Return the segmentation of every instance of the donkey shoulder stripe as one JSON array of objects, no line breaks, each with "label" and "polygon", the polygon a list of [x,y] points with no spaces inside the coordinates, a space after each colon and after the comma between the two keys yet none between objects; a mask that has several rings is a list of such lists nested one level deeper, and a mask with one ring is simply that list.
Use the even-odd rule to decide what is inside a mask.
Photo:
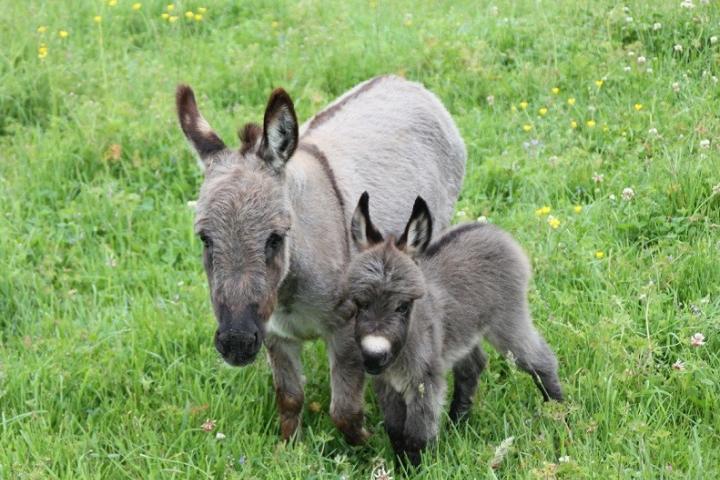
[{"label": "donkey shoulder stripe", "polygon": [[459,226],[450,231],[428,247],[424,252],[424,256],[428,257],[432,257],[436,255],[446,246],[465,233],[477,229],[481,228],[486,224],[475,222],[471,222]]},{"label": "donkey shoulder stripe", "polygon": [[330,183],[337,200],[344,232],[344,255],[346,264],[350,261],[349,232],[346,217],[345,202],[338,185],[333,171],[325,155],[315,144],[307,143],[300,143],[297,149],[306,152],[318,160]]},{"label": "donkey shoulder stripe", "polygon": [[371,88],[376,84],[382,80],[389,77],[389,75],[385,75],[376,77],[368,81],[349,94],[316,115],[311,121],[305,133],[306,134],[310,132],[317,127],[325,123],[330,119],[350,101],[356,98]]}]

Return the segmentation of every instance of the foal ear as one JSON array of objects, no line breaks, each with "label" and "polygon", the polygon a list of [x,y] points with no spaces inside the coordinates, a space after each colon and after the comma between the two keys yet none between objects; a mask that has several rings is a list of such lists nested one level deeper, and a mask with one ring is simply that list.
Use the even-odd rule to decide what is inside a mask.
[{"label": "foal ear", "polygon": [[298,144],[298,125],[293,103],[289,95],[283,89],[279,88],[272,92],[264,115],[263,136],[259,152],[264,161],[276,172],[280,172],[294,152]]},{"label": "foal ear", "polygon": [[417,196],[410,218],[404,232],[395,245],[412,256],[423,252],[427,247],[430,242],[432,234],[432,220],[429,208],[421,196]]},{"label": "foal ear", "polygon": [[224,143],[213,130],[208,123],[200,113],[198,109],[193,91],[188,85],[178,85],[176,92],[176,102],[178,118],[182,129],[186,137],[194,148],[199,158],[201,167],[204,170],[208,167],[214,154],[225,149],[226,145]]},{"label": "foal ear", "polygon": [[371,222],[369,211],[369,196],[368,192],[364,192],[361,196],[352,218],[351,223],[351,236],[358,250],[362,251],[374,245],[383,241],[382,235]]}]

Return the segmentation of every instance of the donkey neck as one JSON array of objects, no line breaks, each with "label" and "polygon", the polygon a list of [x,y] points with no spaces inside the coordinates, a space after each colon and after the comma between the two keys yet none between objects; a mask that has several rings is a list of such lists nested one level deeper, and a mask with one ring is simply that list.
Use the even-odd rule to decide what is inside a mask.
[{"label": "donkey neck", "polygon": [[344,197],[327,158],[321,149],[312,143],[301,142],[287,169],[287,186],[293,217],[293,225],[290,232],[291,240],[290,270],[280,290],[279,298],[284,307],[290,307],[294,302],[311,303],[326,311],[333,308],[338,299],[337,285],[350,257],[347,217]]}]

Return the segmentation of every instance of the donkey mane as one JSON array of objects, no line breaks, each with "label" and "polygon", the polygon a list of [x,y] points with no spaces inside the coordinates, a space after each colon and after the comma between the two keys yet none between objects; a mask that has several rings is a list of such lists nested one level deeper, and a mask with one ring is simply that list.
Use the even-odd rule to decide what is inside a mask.
[{"label": "donkey mane", "polygon": [[485,224],[474,222],[469,222],[455,228],[430,245],[423,254],[424,257],[429,258],[436,256],[440,251],[466,233],[483,227]]}]

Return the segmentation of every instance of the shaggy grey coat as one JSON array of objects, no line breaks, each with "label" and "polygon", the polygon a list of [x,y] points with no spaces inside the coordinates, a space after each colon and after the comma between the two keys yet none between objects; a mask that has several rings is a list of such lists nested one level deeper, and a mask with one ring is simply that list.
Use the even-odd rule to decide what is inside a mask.
[{"label": "shaggy grey coat", "polygon": [[435,221],[441,226],[448,225],[464,174],[466,151],[456,127],[437,97],[418,84],[393,76],[377,77],[355,87],[299,128],[291,98],[281,89],[274,91],[268,102],[262,126],[248,123],[241,132],[242,147],[230,150],[200,114],[191,88],[178,87],[177,104],[181,127],[200,158],[205,174],[196,210],[195,230],[204,244],[203,257],[218,328],[215,335],[215,347],[229,364],[241,366],[253,362],[264,342],[271,365],[283,438],[290,438],[298,428],[304,397],[300,355],[303,341],[321,338],[327,343],[331,369],[331,416],[349,443],[361,443],[368,434],[363,427],[362,397],[364,378],[360,354],[349,327],[334,312],[341,297],[339,287],[345,269],[356,252],[349,239],[348,226],[351,213],[345,204],[365,190],[372,192],[381,211],[376,222],[389,231],[403,227],[407,211],[418,193],[427,198],[437,215]]},{"label": "shaggy grey coat", "polygon": [[385,419],[385,427],[396,452],[416,465],[420,460],[420,452],[437,435],[440,411],[446,388],[445,373],[452,368],[456,380],[449,418],[457,421],[469,411],[480,374],[487,362],[481,346],[484,337],[502,354],[513,358],[519,367],[532,375],[546,400],[550,398],[561,401],[563,397],[557,373],[557,362],[553,353],[532,324],[526,294],[531,270],[526,255],[509,234],[492,225],[469,223],[455,227],[431,244],[432,220],[426,203],[418,197],[403,236],[385,238],[370,220],[367,194],[363,194],[353,217],[351,229],[354,241],[362,253],[352,261],[346,280],[346,300],[341,309],[344,315],[353,319],[356,340],[361,349],[365,370],[376,375],[374,385]]}]

